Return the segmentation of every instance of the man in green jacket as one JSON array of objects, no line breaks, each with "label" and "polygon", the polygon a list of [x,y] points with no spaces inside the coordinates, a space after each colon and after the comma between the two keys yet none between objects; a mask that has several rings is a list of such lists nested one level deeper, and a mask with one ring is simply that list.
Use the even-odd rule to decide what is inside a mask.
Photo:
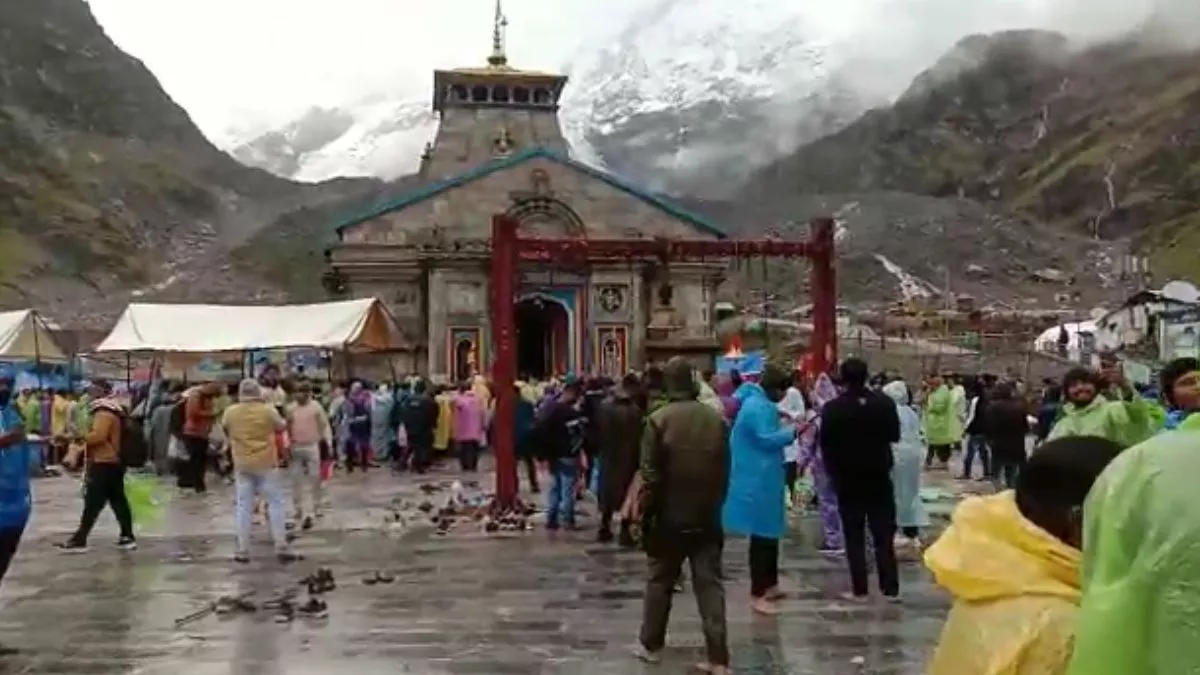
[{"label": "man in green jacket", "polygon": [[1060,418],[1050,432],[1048,440],[1069,436],[1096,436],[1106,438],[1126,447],[1136,445],[1154,434],[1152,403],[1137,394],[1125,380],[1119,369],[1108,369],[1103,378],[1090,369],[1074,368],[1064,376],[1063,389],[1068,401]]},{"label": "man in green jacket", "polygon": [[941,469],[947,468],[953,449],[961,443],[963,434],[962,422],[959,417],[956,409],[953,390],[948,386],[939,373],[934,372],[927,377],[927,389],[929,393],[926,397],[923,412],[923,428],[928,446],[925,464],[926,468],[930,468],[936,455]]}]

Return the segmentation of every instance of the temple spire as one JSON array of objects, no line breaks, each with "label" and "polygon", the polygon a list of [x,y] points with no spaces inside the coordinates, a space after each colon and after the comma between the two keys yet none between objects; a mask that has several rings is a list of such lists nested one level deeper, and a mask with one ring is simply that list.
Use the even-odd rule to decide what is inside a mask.
[{"label": "temple spire", "polygon": [[502,0],[496,0],[495,4],[494,25],[493,29],[492,50],[491,54],[488,58],[489,65],[496,67],[503,67],[507,65],[507,59],[505,51],[505,45],[506,31],[508,23],[502,8]]}]

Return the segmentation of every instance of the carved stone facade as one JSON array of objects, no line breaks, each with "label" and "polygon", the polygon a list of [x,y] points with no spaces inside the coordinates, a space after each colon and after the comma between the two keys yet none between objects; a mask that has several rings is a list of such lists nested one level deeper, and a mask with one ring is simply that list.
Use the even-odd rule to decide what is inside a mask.
[{"label": "carved stone facade", "polygon": [[[565,78],[504,68],[437,72],[434,108],[443,115],[439,134],[422,159],[423,187],[375,210],[347,220],[338,228],[340,242],[330,250],[330,262],[340,287],[353,296],[377,296],[385,300],[416,347],[412,359],[427,374],[453,378],[485,370],[491,359],[488,240],[493,215],[505,213],[517,220],[521,237],[615,239],[641,238],[710,239],[722,236],[711,224],[617,178],[568,159],[556,111]],[[555,370],[616,373],[676,350],[716,353],[711,304],[725,262],[663,266],[659,260],[632,259],[619,262],[593,260],[530,265],[522,269],[515,305],[553,306],[557,324],[569,333],[549,346],[555,354]],[[537,96],[513,95],[518,88],[548,92]]]}]

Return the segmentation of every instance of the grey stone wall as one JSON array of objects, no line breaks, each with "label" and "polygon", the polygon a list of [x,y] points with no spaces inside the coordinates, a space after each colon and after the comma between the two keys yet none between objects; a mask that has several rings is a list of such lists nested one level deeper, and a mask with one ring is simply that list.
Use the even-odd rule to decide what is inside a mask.
[{"label": "grey stone wall", "polygon": [[344,230],[342,240],[347,243],[412,243],[428,237],[435,226],[447,242],[457,238],[487,238],[490,234],[490,221],[493,214],[506,212],[512,205],[514,193],[528,192],[532,186],[531,174],[535,170],[544,171],[549,178],[549,189],[571,207],[584,223],[589,236],[627,238],[661,236],[689,239],[711,239],[715,237],[638,198],[580,171],[546,158],[534,158],[526,162],[494,173],[404,209]]},{"label": "grey stone wall", "polygon": [[469,170],[496,158],[495,141],[506,128],[512,141],[511,151],[515,152],[531,146],[539,146],[566,153],[567,147],[556,113],[552,110],[534,110],[491,108],[455,108],[444,111],[433,145],[426,175],[433,180],[440,180]]}]

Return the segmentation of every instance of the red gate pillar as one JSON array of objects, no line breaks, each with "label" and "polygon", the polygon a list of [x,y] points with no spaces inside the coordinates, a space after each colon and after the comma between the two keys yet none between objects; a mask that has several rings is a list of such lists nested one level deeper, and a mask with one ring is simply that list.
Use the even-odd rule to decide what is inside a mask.
[{"label": "red gate pillar", "polygon": [[510,218],[499,215],[492,218],[490,301],[490,321],[493,346],[492,373],[495,401],[492,441],[496,460],[496,499],[502,507],[515,506],[518,492],[514,429],[516,403],[515,380],[516,372],[514,299],[518,252],[516,248],[517,224]]},{"label": "red gate pillar", "polygon": [[818,218],[813,221],[810,236],[811,251],[810,256],[810,291],[812,295],[812,337],[811,350],[815,372],[830,372],[837,366],[838,350],[837,325],[837,299],[835,275],[835,255],[834,244],[835,224],[831,218]]}]

